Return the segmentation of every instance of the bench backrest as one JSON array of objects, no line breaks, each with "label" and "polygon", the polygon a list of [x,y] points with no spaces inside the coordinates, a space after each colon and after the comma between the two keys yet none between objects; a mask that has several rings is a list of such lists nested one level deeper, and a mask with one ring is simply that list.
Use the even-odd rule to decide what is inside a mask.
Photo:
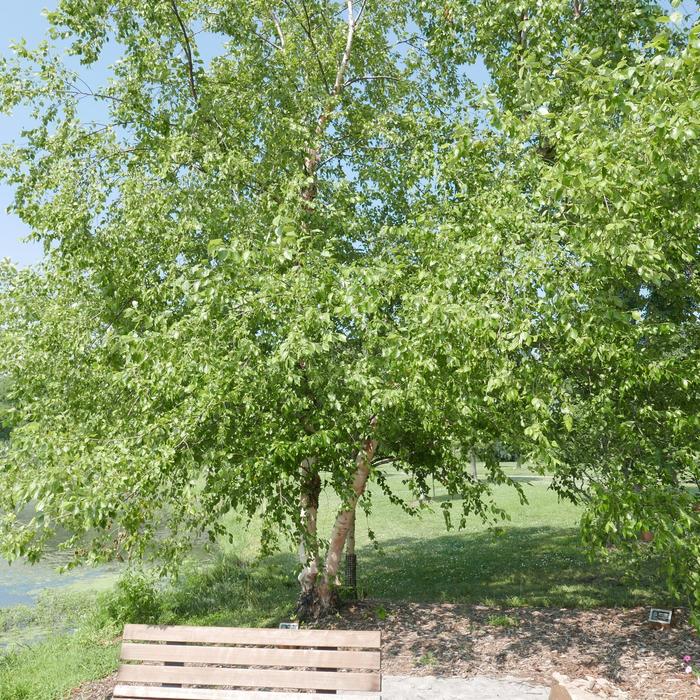
[{"label": "bench backrest", "polygon": [[381,632],[374,631],[261,629],[209,627],[125,625],[120,668],[113,697],[134,699],[223,700],[260,697],[269,700],[276,694],[287,700],[296,696],[281,690],[307,691],[321,693],[352,691],[353,696],[364,690],[366,697],[377,698],[381,688]]}]

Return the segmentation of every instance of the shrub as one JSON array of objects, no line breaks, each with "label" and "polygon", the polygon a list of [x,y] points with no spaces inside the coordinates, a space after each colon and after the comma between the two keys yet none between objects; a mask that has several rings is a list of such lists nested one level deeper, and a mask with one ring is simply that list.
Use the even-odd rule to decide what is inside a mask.
[{"label": "shrub", "polygon": [[152,624],[158,622],[163,611],[162,599],[157,587],[155,577],[142,571],[130,570],[118,581],[113,591],[101,598],[100,612],[104,623],[110,622],[119,627],[129,623]]}]

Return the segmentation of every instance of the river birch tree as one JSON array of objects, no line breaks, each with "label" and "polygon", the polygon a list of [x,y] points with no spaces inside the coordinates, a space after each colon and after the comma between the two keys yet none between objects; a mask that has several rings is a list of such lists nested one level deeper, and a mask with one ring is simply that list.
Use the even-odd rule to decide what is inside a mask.
[{"label": "river birch tree", "polygon": [[[52,38],[68,44],[73,61],[63,61],[50,41],[32,50],[21,43],[3,64],[2,99],[5,112],[28,104],[33,122],[3,156],[4,173],[17,190],[14,208],[45,246],[46,260],[39,271],[3,269],[2,371],[14,378],[11,450],[2,472],[3,543],[9,556],[41,557],[44,542],[58,524],[74,534],[66,543],[78,561],[153,556],[172,562],[196,537],[224,537],[222,517],[231,511],[263,517],[265,547],[286,536],[299,541],[302,615],[325,610],[331,603],[348,528],[370,476],[389,489],[380,466],[391,460],[419,496],[432,474],[464,498],[465,512],[498,515],[486,496],[490,486],[470,480],[457,456],[457,445],[495,441],[498,411],[482,416],[478,435],[465,419],[487,378],[480,345],[492,343],[487,331],[477,340],[466,326],[493,322],[461,309],[462,329],[444,314],[469,272],[437,271],[435,254],[446,255],[429,213],[449,195],[449,184],[438,176],[441,157],[473,118],[474,89],[461,70],[467,55],[442,3],[324,1],[235,3],[213,0],[166,0],[154,3],[62,0],[49,16]],[[316,532],[321,489],[337,492],[341,504],[329,533]],[[88,75],[106,62],[108,51],[117,51],[106,82],[94,86]],[[36,518],[20,525],[14,514],[28,501],[36,504]],[[494,479],[505,478],[491,461]]]},{"label": "river birch tree", "polygon": [[[0,373],[11,379],[10,440],[0,479],[3,551],[36,560],[58,524],[68,530],[76,562],[152,556],[172,565],[197,538],[224,538],[227,513],[262,518],[264,548],[290,538],[299,547],[300,614],[316,615],[332,608],[342,552],[357,506],[372,507],[365,490],[370,480],[411,513],[421,508],[392,494],[384,466],[400,469],[420,505],[433,478],[462,500],[462,516],[505,517],[489,496],[492,483],[511,483],[487,446],[503,445],[552,470],[557,490],[588,505],[589,540],[618,533],[624,545],[655,516],[656,545],[676,562],[672,583],[687,595],[698,575],[698,525],[686,483],[697,476],[697,253],[698,249],[697,166],[698,34],[691,20],[666,17],[658,5],[640,0],[452,1],[316,0],[235,3],[222,0],[62,0],[49,16],[52,40],[33,50],[21,43],[2,65],[2,109],[28,109],[32,122],[2,156],[4,177],[17,188],[14,209],[45,245],[45,262],[35,271],[0,267]],[[334,492],[340,504],[328,532],[318,532],[320,493]],[[467,66],[481,59],[491,75],[483,93],[467,79]],[[476,444],[485,466],[472,479],[467,454]],[[27,525],[16,518],[25,504],[34,503],[37,515]],[[109,64],[109,79],[96,86],[90,78]],[[64,60],[51,42],[70,46]]]}]

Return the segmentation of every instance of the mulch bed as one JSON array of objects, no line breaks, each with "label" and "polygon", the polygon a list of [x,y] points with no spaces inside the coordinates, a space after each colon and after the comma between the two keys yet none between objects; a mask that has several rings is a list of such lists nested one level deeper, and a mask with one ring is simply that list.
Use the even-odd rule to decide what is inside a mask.
[{"label": "mulch bed", "polygon": [[[605,691],[609,696],[634,700],[687,700],[700,698],[700,688],[682,671],[681,656],[688,654],[700,660],[700,641],[696,632],[685,622],[671,629],[652,629],[645,624],[648,611],[644,609],[598,609],[590,611],[543,608],[497,608],[448,604],[399,604],[366,600],[351,605],[336,617],[326,620],[319,626],[343,629],[381,629],[383,634],[383,673],[387,675],[425,675],[467,677],[476,675],[518,677],[546,685],[551,683],[553,671],[562,673],[574,679],[590,677],[603,679],[611,684]],[[71,695],[73,700],[102,700],[109,695],[114,683],[113,677],[82,686]],[[495,616],[504,616],[514,619],[515,626],[503,627],[492,624]]]},{"label": "mulch bed", "polygon": [[[700,641],[696,632],[685,622],[671,629],[652,629],[645,624],[648,609],[598,609],[590,611],[543,608],[496,608],[447,604],[393,604],[376,601],[363,601],[352,606],[328,626],[355,629],[381,629],[383,634],[383,671],[386,675],[489,676],[517,676],[546,685],[551,685],[553,672],[562,673],[574,679],[589,676],[606,680],[625,693],[630,700],[651,700],[700,698],[700,687],[682,671],[681,657],[688,654],[700,660]],[[514,619],[518,626],[502,627],[491,624],[488,619],[504,615]]]}]

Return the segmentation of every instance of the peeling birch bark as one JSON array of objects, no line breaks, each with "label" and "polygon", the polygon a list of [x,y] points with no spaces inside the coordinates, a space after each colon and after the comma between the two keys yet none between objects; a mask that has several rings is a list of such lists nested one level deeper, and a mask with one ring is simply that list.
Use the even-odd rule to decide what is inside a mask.
[{"label": "peeling birch bark", "polygon": [[356,469],[353,481],[352,494],[347,504],[347,508],[337,515],[332,531],[324,568],[323,578],[319,586],[319,596],[322,606],[330,605],[331,599],[331,590],[338,574],[342,554],[358,501],[364,492],[368,478],[371,464],[379,442],[373,439],[367,439],[356,459]]},{"label": "peeling birch bark", "polygon": [[314,468],[315,458],[304,459],[300,468],[301,480],[300,506],[303,529],[303,534],[299,544],[298,556],[302,569],[298,577],[301,588],[302,597],[310,595],[314,588],[318,574],[317,518],[321,483],[319,475]]}]

